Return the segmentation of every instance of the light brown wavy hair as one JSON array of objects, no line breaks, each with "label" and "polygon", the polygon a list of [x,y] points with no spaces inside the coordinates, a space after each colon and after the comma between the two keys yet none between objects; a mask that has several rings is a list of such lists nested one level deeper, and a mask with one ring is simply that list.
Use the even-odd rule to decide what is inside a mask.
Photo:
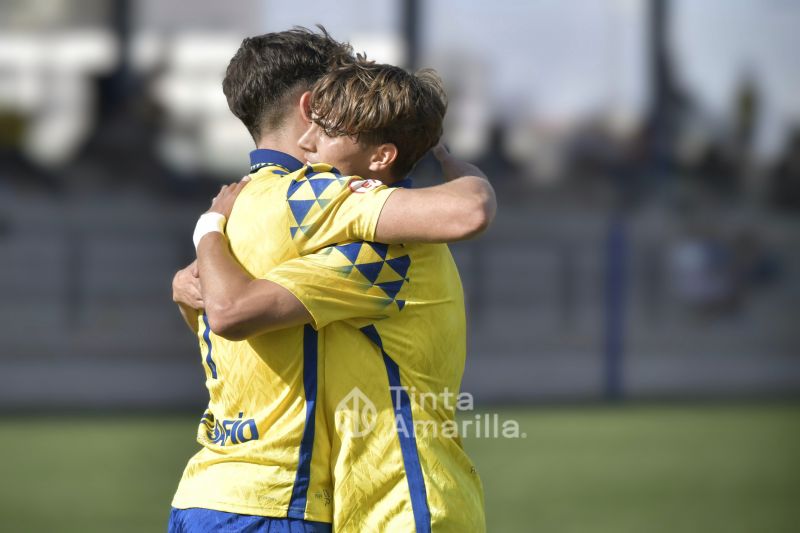
[{"label": "light brown wavy hair", "polygon": [[442,81],[433,69],[424,69],[412,74],[399,67],[369,61],[361,54],[357,59],[332,69],[313,85],[310,103],[313,121],[329,136],[352,136],[361,144],[369,146],[391,143],[397,147],[398,155],[391,168],[393,177],[400,178],[408,174],[427,151],[437,144],[442,134],[442,123],[447,109],[447,100]]}]

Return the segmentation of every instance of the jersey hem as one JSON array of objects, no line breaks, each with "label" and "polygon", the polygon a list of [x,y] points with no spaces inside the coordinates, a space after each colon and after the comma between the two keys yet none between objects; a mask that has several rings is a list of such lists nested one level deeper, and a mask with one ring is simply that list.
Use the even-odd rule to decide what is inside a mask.
[{"label": "jersey hem", "polygon": [[[173,508],[185,510],[185,509],[196,508],[240,514],[273,518],[287,518],[287,507],[282,507],[250,506],[239,504],[232,504],[228,502],[208,501],[192,504],[173,500],[171,504]],[[332,523],[333,517],[323,516],[313,513],[305,512],[303,520],[328,523]]]}]

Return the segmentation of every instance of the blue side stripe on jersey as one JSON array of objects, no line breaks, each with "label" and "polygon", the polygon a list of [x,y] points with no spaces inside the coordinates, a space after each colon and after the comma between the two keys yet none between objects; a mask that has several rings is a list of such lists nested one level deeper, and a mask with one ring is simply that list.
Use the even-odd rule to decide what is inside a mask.
[{"label": "blue side stripe on jersey", "polygon": [[317,390],[318,333],[309,325],[305,325],[303,340],[304,361],[303,378],[306,401],[306,414],[304,431],[300,446],[299,460],[297,472],[287,514],[288,518],[303,519],[305,515],[307,496],[309,486],[312,455],[315,431],[315,410]]},{"label": "blue side stripe on jersey", "polygon": [[424,479],[422,472],[416,440],[410,400],[406,390],[401,385],[399,366],[384,350],[381,337],[374,326],[370,325],[360,329],[371,341],[379,347],[382,353],[387,372],[394,411],[397,424],[398,434],[411,500],[412,509],[417,533],[431,533],[431,519]]},{"label": "blue side stripe on jersey", "polygon": [[217,379],[217,370],[216,365],[212,358],[212,346],[210,338],[210,333],[211,329],[207,317],[204,313],[202,316],[205,327],[203,337],[206,343],[208,349],[205,360],[211,372],[213,379]]}]

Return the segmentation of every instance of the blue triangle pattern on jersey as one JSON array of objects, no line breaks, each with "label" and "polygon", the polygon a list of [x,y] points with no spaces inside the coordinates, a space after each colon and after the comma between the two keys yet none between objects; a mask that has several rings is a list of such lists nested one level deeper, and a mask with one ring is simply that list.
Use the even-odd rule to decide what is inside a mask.
[{"label": "blue triangle pattern on jersey", "polygon": [[396,258],[390,259],[386,261],[389,266],[398,273],[401,277],[406,278],[407,273],[410,265],[410,257],[407,255]]},{"label": "blue triangle pattern on jersey", "polygon": [[404,280],[395,281],[380,283],[376,285],[383,290],[390,298],[394,299],[397,295],[403,286]]},{"label": "blue triangle pattern on jersey", "polygon": [[346,266],[339,267],[338,266],[337,271],[345,275],[349,276],[352,271],[354,267],[354,265],[348,265]]},{"label": "blue triangle pattern on jersey", "polygon": [[305,225],[307,226],[296,226],[290,227],[290,232],[292,239],[294,239],[299,229],[301,233],[306,234],[308,230],[309,230],[311,226],[309,225]]},{"label": "blue triangle pattern on jersey", "polygon": [[315,197],[319,198],[319,197],[329,185],[335,181],[334,179],[318,178],[320,179],[312,179],[308,181],[314,193]]},{"label": "blue triangle pattern on jersey", "polygon": [[354,265],[370,282],[374,284],[378,277],[383,266],[384,261],[370,263],[358,264]]},{"label": "blue triangle pattern on jersey", "polygon": [[298,225],[301,225],[305,217],[308,213],[311,208],[316,201],[317,200],[293,200],[289,199],[288,203]]},{"label": "blue triangle pattern on jersey", "polygon": [[305,180],[299,180],[301,181],[293,180],[290,184],[287,191],[287,198],[291,198],[296,191],[305,183]]},{"label": "blue triangle pattern on jersey", "polygon": [[361,241],[352,243],[341,245],[336,246],[337,251],[338,250],[349,259],[351,263],[355,263],[357,259],[363,243]]},{"label": "blue triangle pattern on jersey", "polygon": [[388,252],[388,245],[383,243],[377,243],[371,242],[370,245],[373,249],[382,259],[386,259],[386,256]]},{"label": "blue triangle pattern on jersey", "polygon": [[404,307],[406,302],[405,300],[396,300],[399,310],[401,310],[401,312]]}]

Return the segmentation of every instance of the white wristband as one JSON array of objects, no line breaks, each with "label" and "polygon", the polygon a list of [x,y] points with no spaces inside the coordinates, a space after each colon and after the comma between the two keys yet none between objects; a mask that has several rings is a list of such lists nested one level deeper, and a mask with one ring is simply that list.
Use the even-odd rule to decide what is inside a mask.
[{"label": "white wristband", "polygon": [[196,250],[202,237],[209,233],[214,232],[224,233],[226,221],[226,217],[220,213],[212,212],[204,213],[198,220],[194,231],[193,238],[195,248]]}]

